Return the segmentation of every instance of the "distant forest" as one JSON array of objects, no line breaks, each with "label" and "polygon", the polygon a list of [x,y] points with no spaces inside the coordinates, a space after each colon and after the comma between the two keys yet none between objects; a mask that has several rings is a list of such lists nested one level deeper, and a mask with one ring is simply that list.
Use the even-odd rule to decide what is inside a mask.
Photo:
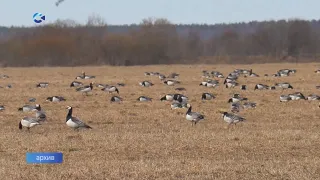
[{"label": "distant forest", "polygon": [[204,24],[173,24],[166,19],[157,19],[151,18],[143,19],[140,24],[124,25],[107,25],[101,17],[88,17],[88,22],[82,25],[70,20],[58,20],[53,23],[35,27],[0,27],[0,63],[1,67],[15,66],[25,67],[30,66],[68,66],[91,65],[108,65],[121,66],[163,64],[229,63],[227,64],[282,62],[315,62],[320,60],[320,20],[302,20],[298,19],[286,20],[241,23],[208,25]]}]

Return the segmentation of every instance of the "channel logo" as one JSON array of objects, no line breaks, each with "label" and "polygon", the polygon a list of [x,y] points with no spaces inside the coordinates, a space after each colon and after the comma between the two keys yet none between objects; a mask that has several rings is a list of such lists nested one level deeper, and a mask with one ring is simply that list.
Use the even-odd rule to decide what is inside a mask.
[{"label": "channel logo", "polygon": [[36,13],[33,15],[33,19],[35,23],[43,23],[41,22],[45,21],[45,15],[44,15],[41,13]]},{"label": "channel logo", "polygon": [[27,164],[53,164],[62,163],[63,161],[63,154],[60,152],[29,152],[27,153],[26,154],[26,160]]}]

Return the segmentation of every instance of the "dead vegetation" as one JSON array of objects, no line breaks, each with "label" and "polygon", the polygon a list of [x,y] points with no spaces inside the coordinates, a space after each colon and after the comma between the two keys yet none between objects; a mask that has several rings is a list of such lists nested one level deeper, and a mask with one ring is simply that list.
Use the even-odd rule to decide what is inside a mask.
[{"label": "dead vegetation", "polygon": [[[315,88],[320,77],[313,73],[318,64],[266,64],[264,65],[179,65],[116,67],[40,68],[1,68],[1,74],[7,74],[11,78],[1,79],[0,85],[12,84],[12,89],[0,89],[0,103],[6,106],[6,110],[0,113],[1,118],[0,153],[0,176],[6,179],[152,179],[316,179],[320,176],[319,130],[320,124],[319,117],[318,102],[302,101],[278,102],[282,90],[270,91],[253,91],[255,83],[273,84],[277,82],[290,82],[295,88],[284,93],[300,91],[306,95],[320,91]],[[194,126],[185,120],[185,110],[171,110],[168,103],[159,101],[165,93],[174,93],[175,86],[171,87],[163,85],[158,77],[143,76],[145,71],[156,71],[166,74],[176,72],[180,74],[181,87],[188,89],[184,94],[189,97],[194,110],[205,115],[207,119]],[[225,74],[237,68],[251,68],[262,77],[239,78],[240,84],[247,84],[249,91],[240,91],[240,88],[226,89],[222,86],[212,89],[200,86],[202,70],[217,70]],[[95,88],[92,96],[85,97],[68,86],[83,69],[90,75],[95,75],[97,83],[115,84],[119,82],[126,83],[125,87],[119,87],[120,95],[124,100],[121,104],[109,102],[112,95]],[[246,110],[239,113],[248,120],[228,130],[217,109],[229,108],[228,97],[237,92],[257,103],[257,108]],[[17,108],[25,104],[29,97],[35,97],[47,112],[48,122],[43,125],[31,129],[29,134],[24,128],[21,132],[18,128],[19,121],[26,113],[17,112]],[[64,163],[57,165],[27,165],[25,158],[26,152],[58,152],[64,152]],[[66,126],[65,121],[67,104],[74,107],[74,115],[88,123],[94,129],[76,132]],[[279,78],[262,76],[273,73],[282,68],[294,68],[298,72],[292,76]],[[47,96],[60,95],[65,97],[68,101],[59,103],[45,102]],[[202,92],[210,92],[218,96],[213,101],[201,102]],[[145,103],[135,101],[141,94],[154,98],[154,101]],[[149,80],[156,85],[148,88],[141,87],[138,83],[143,80]],[[35,88],[36,83],[46,81],[50,83],[48,88]],[[91,80],[83,80],[88,85]]]}]

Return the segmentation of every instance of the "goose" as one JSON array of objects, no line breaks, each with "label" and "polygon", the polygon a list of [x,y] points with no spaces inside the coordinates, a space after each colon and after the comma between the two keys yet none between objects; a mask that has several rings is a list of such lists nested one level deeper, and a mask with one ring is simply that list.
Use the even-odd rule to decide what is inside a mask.
[{"label": "goose", "polygon": [[27,101],[31,102],[35,102],[36,100],[36,98],[29,98],[29,100]]},{"label": "goose", "polygon": [[41,88],[45,88],[50,84],[47,82],[41,82],[37,84],[36,87]]},{"label": "goose", "polygon": [[202,77],[205,78],[210,78],[210,76],[209,72],[205,71],[204,70]]},{"label": "goose", "polygon": [[5,87],[8,88],[12,88],[12,86],[13,85],[9,84]]},{"label": "goose", "polygon": [[52,97],[47,97],[46,101],[56,102],[65,101],[67,100],[63,97],[61,96],[50,96]]},{"label": "goose", "polygon": [[72,128],[76,129],[83,128],[92,129],[92,127],[91,127],[79,119],[79,118],[72,116],[73,110],[74,109],[70,106],[67,106],[68,112],[67,116],[66,117],[66,125]]},{"label": "goose", "polygon": [[215,98],[215,96],[211,93],[203,93],[201,97],[202,100],[210,100]]},{"label": "goose", "polygon": [[212,71],[211,73],[213,76],[214,77],[220,78],[224,78],[223,74],[220,72],[216,71]]},{"label": "goose", "polygon": [[233,81],[229,82],[226,83],[226,88],[234,88],[234,87],[239,85],[237,82]]},{"label": "goose", "polygon": [[264,74],[264,77],[268,77],[269,75],[268,74]]},{"label": "goose", "polygon": [[242,101],[245,101],[249,99],[247,98],[243,98],[239,96],[241,95],[237,94],[234,94],[233,97],[228,100],[228,103],[234,103]]},{"label": "goose", "polygon": [[150,76],[150,73],[148,72],[144,72],[145,77],[146,76]]},{"label": "goose", "polygon": [[0,106],[0,111],[1,111],[5,110],[5,106],[1,105]]},{"label": "goose", "polygon": [[3,79],[9,78],[9,76],[4,74],[2,74],[1,73],[0,78]]},{"label": "goose", "polygon": [[319,84],[317,87],[316,85],[316,89],[320,89],[320,88]]},{"label": "goose", "polygon": [[35,107],[36,111],[36,119],[40,122],[42,122],[46,120],[46,115],[44,111],[42,111],[40,104],[36,104],[36,109]]},{"label": "goose", "polygon": [[307,100],[320,100],[320,96],[314,94],[310,94],[307,98]]},{"label": "goose", "polygon": [[101,84],[96,84],[96,87],[100,88],[104,88],[109,85],[103,84],[99,83]]},{"label": "goose", "polygon": [[120,102],[124,100],[120,97],[118,96],[112,96],[110,101],[113,102]]},{"label": "goose", "polygon": [[117,92],[118,95],[119,93],[119,91],[117,87],[110,85],[109,85],[104,88],[100,90],[104,91],[109,92],[107,93]]},{"label": "goose", "polygon": [[84,94],[88,95],[89,94],[87,93],[92,91],[94,82],[89,83],[91,84],[81,87],[79,87],[75,90],[78,92],[82,92],[82,94]]},{"label": "goose", "polygon": [[286,102],[292,100],[292,98],[288,95],[280,95],[280,102]]},{"label": "goose", "polygon": [[292,100],[300,100],[301,99],[306,100],[305,96],[300,92],[296,92],[292,94],[289,94],[289,96],[290,96]]},{"label": "goose", "polygon": [[275,86],[279,87],[283,89],[293,89],[292,85],[286,82],[282,83],[275,83]]},{"label": "goose", "polygon": [[21,131],[23,126],[27,128],[28,130],[29,131],[31,127],[38,126],[36,125],[41,125],[38,121],[38,120],[32,117],[26,117],[28,116],[24,117],[23,117],[19,123],[19,128]]},{"label": "goose", "polygon": [[138,85],[145,87],[149,87],[154,85],[154,84],[148,81],[143,81],[138,83],[140,84]]},{"label": "goose", "polygon": [[236,113],[240,111],[241,107],[240,104],[241,106],[240,102],[234,102],[236,103],[232,103],[231,106],[231,112]]},{"label": "goose", "polygon": [[240,89],[242,90],[246,90],[246,88],[247,90],[246,85],[241,85]]},{"label": "goose", "polygon": [[207,81],[202,82],[198,85],[200,86],[213,87],[214,87],[218,86],[219,82],[220,81],[214,80],[209,80]]},{"label": "goose", "polygon": [[72,83],[71,81],[70,87],[78,87],[83,85],[83,83],[77,81],[73,81]]},{"label": "goose", "polygon": [[235,82],[237,79],[230,78],[226,78],[224,82],[224,84],[231,82]]},{"label": "goose", "polygon": [[240,116],[226,112],[222,112],[223,115],[222,116],[224,121],[228,123],[228,127],[232,124],[236,125],[238,123],[246,120],[246,119]]},{"label": "goose", "polygon": [[256,84],[255,88],[253,89],[255,90],[259,89],[257,90],[269,89],[269,86],[268,85],[260,84]]},{"label": "goose", "polygon": [[158,76],[160,80],[165,80],[166,78],[166,76],[162,74],[158,74],[160,75]]},{"label": "goose", "polygon": [[174,95],[172,94],[167,94],[160,99],[162,101],[172,101],[174,97]]},{"label": "goose", "polygon": [[172,109],[187,108],[190,107],[190,104],[186,103],[172,102],[171,106],[171,110]]},{"label": "goose", "polygon": [[268,89],[272,90],[276,90],[276,87],[274,86],[272,86]]},{"label": "goose", "polygon": [[152,101],[152,98],[151,98],[144,96],[140,96],[140,97],[136,99],[139,101],[144,101],[142,102],[148,101]]},{"label": "goose", "polygon": [[186,118],[187,120],[192,122],[192,125],[197,125],[195,124],[201,120],[204,120],[205,117],[203,117],[205,116],[197,112],[191,112],[192,108],[192,107],[191,105],[188,109],[188,111],[186,113]]},{"label": "goose", "polygon": [[250,77],[260,77],[258,74],[254,73],[250,73],[249,76]]},{"label": "goose", "polygon": [[86,75],[84,71],[82,71],[82,75],[76,77],[75,79],[94,79],[95,77],[96,76],[92,76]]},{"label": "goose", "polygon": [[313,72],[317,73],[320,73],[320,69],[318,69]]},{"label": "goose", "polygon": [[169,74],[167,78],[173,78],[174,79],[179,77],[179,74],[175,73],[170,73],[172,74]]},{"label": "goose", "polygon": [[29,112],[30,111],[34,111],[36,108],[36,106],[30,105],[25,105],[23,106],[19,108],[18,107],[18,111]]},{"label": "goose", "polygon": [[122,87],[126,86],[125,85],[124,83],[117,83],[117,86]]},{"label": "goose", "polygon": [[169,86],[174,86],[176,84],[180,84],[180,82],[175,80],[168,80],[164,81],[164,85],[165,84]]},{"label": "goose", "polygon": [[256,108],[256,103],[252,102],[246,102],[244,103],[243,104],[243,108],[245,109]]},{"label": "goose", "polygon": [[186,89],[182,87],[179,87],[174,89],[177,91],[186,91]]},{"label": "goose", "polygon": [[188,101],[188,97],[184,95],[180,94],[174,94],[173,99],[175,101],[182,103],[183,102],[187,102]]}]

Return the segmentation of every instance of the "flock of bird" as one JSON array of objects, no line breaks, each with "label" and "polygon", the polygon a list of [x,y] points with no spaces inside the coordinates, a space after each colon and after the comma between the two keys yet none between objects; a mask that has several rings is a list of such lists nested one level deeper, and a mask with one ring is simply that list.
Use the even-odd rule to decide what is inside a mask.
[{"label": "flock of bird", "polygon": [[[215,71],[209,72],[205,70],[203,73],[202,77],[208,79],[199,83],[199,86],[214,88],[220,85],[219,79],[224,79],[223,85],[227,88],[233,88],[238,87],[243,91],[247,90],[247,86],[244,84],[240,85],[237,81],[239,77],[258,77],[260,76],[252,72],[252,69],[248,70],[244,69],[236,69],[230,73],[225,77],[222,73]],[[223,111],[219,111],[222,115],[223,120],[228,123],[228,127],[233,124],[236,124],[247,119],[236,114],[242,109],[256,108],[257,104],[254,102],[249,102],[247,97],[243,97],[237,93],[232,96],[227,102],[230,103],[230,112]],[[185,116],[186,120],[190,121],[194,125],[205,119],[204,115],[200,113],[192,111],[192,106],[188,102],[188,97],[179,93],[167,94],[160,98],[160,101],[171,101],[171,109],[187,108]],[[30,128],[41,124],[48,119],[46,115],[39,104],[34,105],[25,105],[19,108],[18,111],[26,112],[35,111],[35,116],[24,116],[19,123],[19,129],[25,127],[29,130]],[[92,82],[88,85],[76,80],[81,80],[94,79],[97,77],[86,75],[84,71],[81,75],[76,77],[74,81],[70,83],[70,88],[74,87],[76,92],[80,92],[84,95],[88,96],[90,92],[92,92],[95,83]],[[82,128],[92,128],[80,119],[72,115],[74,109],[70,106],[66,106],[68,111],[66,118],[66,125],[76,130]],[[166,86],[172,86],[179,85],[181,81],[175,80],[180,76],[176,72],[166,76],[158,72],[145,72],[144,76],[157,76]],[[320,100],[320,96],[312,94],[306,97],[300,92],[296,92],[288,95],[280,95],[280,102],[285,102],[295,100]],[[294,87],[290,83],[282,82],[271,86],[264,84],[256,84],[253,90],[260,90],[293,89]],[[118,88],[126,85],[122,83],[117,83],[117,85],[97,84],[95,86],[102,89],[100,90],[110,93],[120,93]],[[276,77],[280,77],[289,76],[296,73],[297,71],[293,69],[282,69],[271,76]],[[51,96],[46,98],[46,101],[56,102],[66,101],[65,97],[59,96]],[[217,98],[211,93],[202,93],[201,100],[211,100]],[[145,96],[140,96],[135,100],[145,102],[152,101],[152,98]],[[155,85],[151,82],[147,81],[143,81],[138,84],[143,87],[150,87]],[[40,82],[35,86],[39,88],[47,88],[50,84],[47,82]],[[112,102],[119,102],[123,101],[123,98],[116,96],[112,96],[110,100]],[[176,87],[175,91],[186,91],[185,87]],[[0,106],[0,111],[6,110],[5,109],[4,105]],[[30,98],[29,102],[35,102],[36,98]],[[6,75],[0,75],[1,78],[10,78]],[[320,73],[320,69],[315,71],[315,73]],[[269,76],[267,73],[263,76]],[[319,89],[320,85],[315,87]]]}]

